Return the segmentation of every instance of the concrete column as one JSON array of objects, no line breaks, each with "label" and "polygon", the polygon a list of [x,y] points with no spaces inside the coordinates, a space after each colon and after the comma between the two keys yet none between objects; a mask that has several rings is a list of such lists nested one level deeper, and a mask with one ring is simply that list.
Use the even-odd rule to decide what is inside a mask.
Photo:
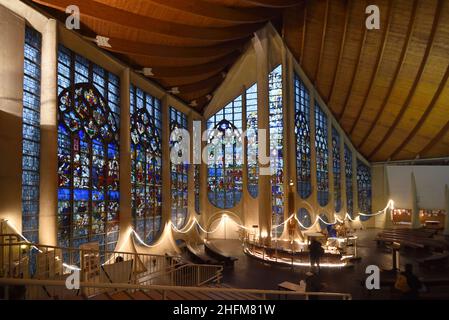
[{"label": "concrete column", "polygon": [[195,203],[194,180],[194,173],[193,154],[192,149],[193,151],[193,122],[194,118],[191,112],[187,116],[187,125],[188,131],[190,135],[190,154],[188,170],[188,209],[187,214],[186,221],[188,221],[195,216]]},{"label": "concrete column", "polygon": [[411,225],[412,229],[416,229],[421,227],[421,224],[419,218],[419,214],[418,197],[417,193],[415,177],[414,172],[412,172],[411,175],[411,186],[412,204],[412,208]]},{"label": "concrete column", "polygon": [[334,191],[335,189],[334,180],[333,161],[334,157],[333,153],[332,132],[333,125],[332,124],[332,115],[327,113],[327,120],[328,118],[327,124],[328,124],[327,128],[328,132],[328,180],[329,198],[328,196],[329,201],[326,207],[329,208],[330,215],[329,218],[329,222],[335,221],[335,204],[334,206],[335,198]]},{"label": "concrete column", "polygon": [[161,101],[162,107],[162,218],[161,223],[164,228],[171,219],[171,187],[170,170],[171,166],[170,155],[170,146],[169,142],[170,136],[170,129],[169,108],[167,96],[164,96]]},{"label": "concrete column", "polygon": [[[243,147],[242,170],[242,200],[241,198],[242,210],[241,217],[245,226],[248,207],[248,203],[251,197],[248,191],[248,172],[247,153],[248,149],[247,148],[247,144],[248,142],[246,136],[242,140]],[[247,131],[247,121],[246,117],[247,109],[247,105],[246,92],[247,88],[244,86],[242,86],[242,133]]]},{"label": "concrete column", "polygon": [[1,156],[0,175],[0,219],[8,219],[20,232],[22,221],[22,207],[21,203],[22,175],[22,114],[23,86],[24,32],[25,24],[23,20],[2,6],[0,6],[0,62],[0,73],[2,78],[0,82],[0,152]]},{"label": "concrete column", "polygon": [[131,153],[130,120],[130,69],[126,68],[120,75],[120,129],[120,236],[116,247],[122,250],[129,250],[128,244],[132,242],[128,242],[130,237],[130,230],[133,226],[132,209],[132,199],[131,195],[132,191],[131,180]]},{"label": "concrete column", "polygon": [[445,186],[445,209],[446,213],[444,230],[443,234],[446,236],[449,236],[449,188],[447,184]]},{"label": "concrete column", "polygon": [[[258,102],[258,131],[259,143],[258,147],[259,161],[259,195],[258,199],[259,203],[259,237],[266,236],[268,241],[271,237],[272,205],[272,198],[270,166],[269,155],[270,155],[269,136],[269,98],[268,85],[269,63],[268,59],[269,45],[269,41],[265,28],[256,33],[254,37],[257,62],[257,82],[258,90],[257,94]],[[265,138],[266,143],[263,147],[260,139]]]},{"label": "concrete column", "polygon": [[[205,162],[202,156],[200,168],[200,208],[201,214],[200,219],[202,226],[206,226],[207,218],[211,214],[205,211],[208,205],[208,184],[207,180],[208,176],[208,165],[206,161]],[[203,132],[207,129],[206,122],[203,118],[201,125],[201,135],[203,135]],[[208,141],[201,141],[201,152],[204,151]]]},{"label": "concrete column", "polygon": [[[384,202],[387,203],[390,199],[390,193],[389,184],[388,171],[386,166],[383,167],[384,175],[384,179],[383,183],[384,187]],[[389,207],[385,212],[384,217],[384,228],[390,228],[393,226],[392,215],[392,211]]]},{"label": "concrete column", "polygon": [[47,23],[45,30],[42,35],[41,82],[41,143],[40,180],[39,235],[39,243],[47,245],[57,245],[57,202],[58,176],[57,172],[58,168],[57,145],[58,145],[57,136],[58,131],[57,116],[58,103],[57,98],[57,49],[58,45],[57,32],[57,21],[51,18]]}]

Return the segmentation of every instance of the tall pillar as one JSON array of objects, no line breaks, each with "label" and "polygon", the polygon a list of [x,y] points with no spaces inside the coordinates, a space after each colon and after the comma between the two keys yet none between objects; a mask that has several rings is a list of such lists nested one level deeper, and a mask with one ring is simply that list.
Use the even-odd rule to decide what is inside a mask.
[{"label": "tall pillar", "polygon": [[58,45],[57,32],[57,21],[53,19],[49,19],[42,34],[41,83],[41,141],[40,182],[39,221],[39,243],[47,245],[57,245],[57,217],[57,198],[58,180],[57,135],[58,131],[57,116],[57,49]]},{"label": "tall pillar", "polygon": [[[317,197],[318,184],[317,179],[317,166],[316,149],[315,145],[316,141],[316,135],[315,112],[315,107],[316,101],[315,97],[316,93],[314,87],[309,88],[310,108],[309,107],[310,121],[310,140],[311,170],[311,194],[309,198],[314,212],[310,212],[312,223],[316,220],[316,218],[319,214],[318,210],[320,206],[319,205]],[[319,228],[319,224],[316,224],[314,228]]]},{"label": "tall pillar", "polygon": [[449,188],[447,184],[445,186],[445,209],[446,213],[444,230],[443,234],[446,236],[449,236]]},{"label": "tall pillar", "polygon": [[128,243],[130,236],[129,230],[133,227],[132,210],[132,199],[131,194],[132,190],[131,181],[131,148],[130,125],[130,68],[125,68],[120,75],[120,102],[121,100],[120,109],[120,237],[116,247],[121,250],[130,250]]},{"label": "tall pillar", "polygon": [[[256,33],[254,38],[257,63],[257,73],[258,123],[258,136],[259,142],[258,146],[259,162],[259,195],[258,199],[259,203],[259,237],[267,236],[267,240],[271,238],[272,204],[271,205],[272,198],[270,165],[269,124],[269,94],[268,90],[269,58],[268,54],[269,50],[269,40],[266,30],[262,29]],[[265,144],[261,143],[264,138]]]},{"label": "tall pillar", "polygon": [[[208,165],[206,159],[203,159],[202,154],[203,150],[205,150],[207,142],[202,140],[201,143],[201,153],[200,176],[200,212],[201,216],[200,217],[200,221],[203,226],[207,227],[207,218],[211,215],[206,210],[208,203],[208,185],[207,181],[208,175]],[[202,118],[201,125],[201,136],[203,133],[206,129],[206,121]]]},{"label": "tall pillar", "polygon": [[[385,201],[383,202],[387,203],[390,199],[390,193],[387,167],[385,166],[383,167],[384,175],[383,183],[384,189],[384,197]],[[390,228],[393,226],[392,215],[393,213],[391,208],[387,208],[384,215],[384,227],[385,229]]]},{"label": "tall pillar", "polygon": [[419,218],[419,211],[418,200],[416,184],[414,172],[412,172],[411,175],[411,182],[412,208],[411,225],[412,229],[416,229],[421,227],[420,221]]},{"label": "tall pillar", "polygon": [[170,170],[171,166],[170,153],[170,126],[168,98],[166,94],[162,99],[161,104],[162,102],[162,165],[162,215],[161,224],[163,229],[171,220],[171,187]]}]

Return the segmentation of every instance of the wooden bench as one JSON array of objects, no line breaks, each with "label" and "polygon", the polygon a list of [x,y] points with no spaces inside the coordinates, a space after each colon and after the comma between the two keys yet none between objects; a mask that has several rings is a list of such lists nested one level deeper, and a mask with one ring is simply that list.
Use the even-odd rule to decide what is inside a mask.
[{"label": "wooden bench", "polygon": [[445,267],[447,264],[449,260],[449,253],[444,253],[446,254],[433,254],[432,256],[425,258],[417,260],[419,266],[425,268],[429,268],[429,269],[434,267],[437,268]]},{"label": "wooden bench", "polygon": [[220,261],[224,262],[225,265],[233,265],[235,261],[239,260],[235,257],[234,257],[227,255],[215,246],[212,242],[208,241],[206,241],[204,245],[205,251],[208,255],[217,260]]},{"label": "wooden bench", "polygon": [[201,263],[205,264],[209,264],[216,265],[221,263],[206,254],[204,249],[200,248],[200,246],[199,245],[195,245],[187,244],[186,247],[191,256],[196,260]]}]

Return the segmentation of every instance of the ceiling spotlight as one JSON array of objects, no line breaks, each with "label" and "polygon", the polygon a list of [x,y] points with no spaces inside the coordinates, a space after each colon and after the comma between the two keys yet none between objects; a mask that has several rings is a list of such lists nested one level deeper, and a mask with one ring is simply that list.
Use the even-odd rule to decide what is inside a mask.
[{"label": "ceiling spotlight", "polygon": [[154,76],[154,73],[152,72],[152,68],[144,68],[143,67],[142,72],[145,76]]},{"label": "ceiling spotlight", "polygon": [[170,93],[175,94],[179,94],[180,92],[178,87],[174,87],[169,90],[167,91]]},{"label": "ceiling spotlight", "polygon": [[193,107],[197,107],[198,105],[197,100],[192,100],[194,101],[191,101],[189,105]]},{"label": "ceiling spotlight", "polygon": [[212,95],[210,94],[209,93],[206,97],[206,98],[209,102],[212,98]]}]

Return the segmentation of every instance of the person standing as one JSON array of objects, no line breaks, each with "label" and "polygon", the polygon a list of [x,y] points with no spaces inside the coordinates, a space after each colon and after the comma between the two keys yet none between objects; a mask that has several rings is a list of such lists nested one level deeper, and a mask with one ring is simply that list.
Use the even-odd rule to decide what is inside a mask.
[{"label": "person standing", "polygon": [[324,249],[322,247],[320,242],[315,239],[312,238],[311,242],[309,246],[309,255],[311,268],[312,270],[316,264],[318,271],[319,273],[320,271],[320,261],[321,257],[324,253]]}]

